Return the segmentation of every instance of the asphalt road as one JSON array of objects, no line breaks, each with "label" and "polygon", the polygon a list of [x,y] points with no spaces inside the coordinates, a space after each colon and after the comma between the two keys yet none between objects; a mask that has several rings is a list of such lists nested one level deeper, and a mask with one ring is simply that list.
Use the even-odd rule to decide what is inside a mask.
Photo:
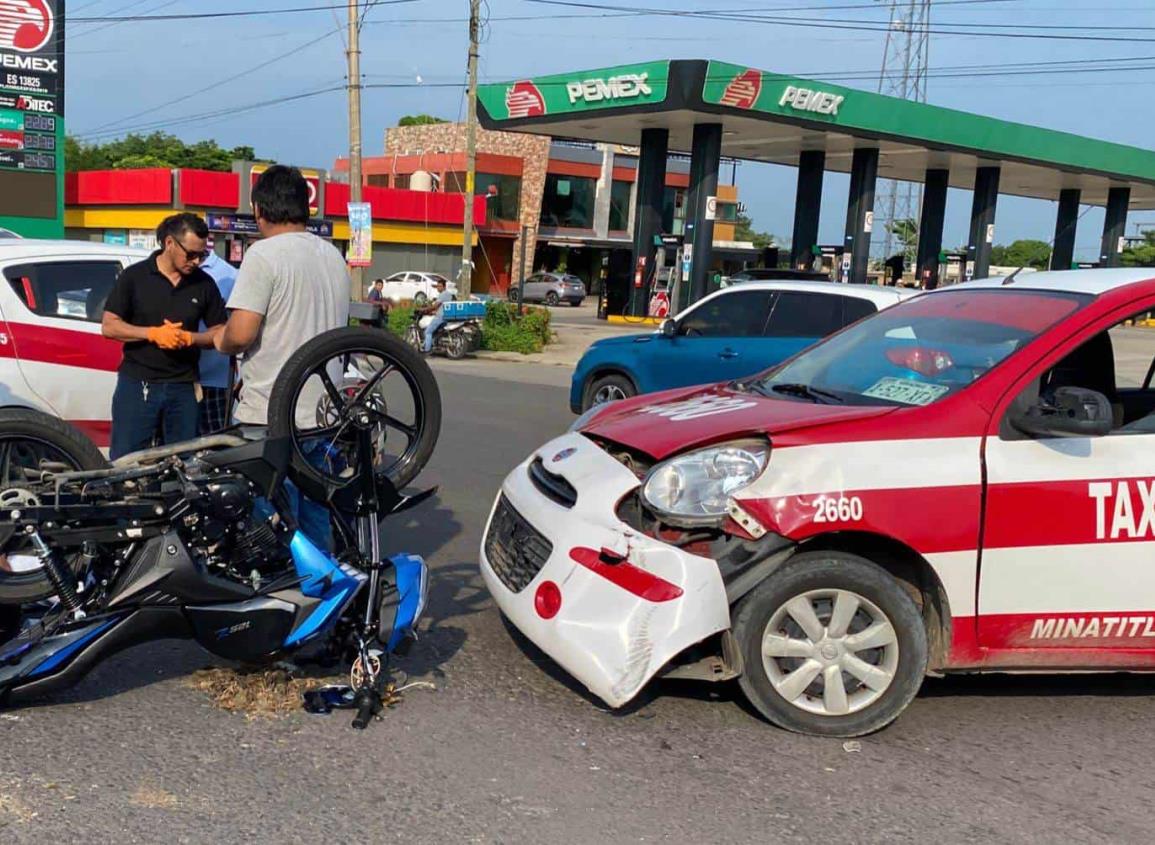
[{"label": "asphalt road", "polygon": [[388,529],[387,548],[422,552],[434,565],[428,630],[405,665],[412,677],[435,681],[437,691],[415,690],[365,734],[350,730],[346,715],[255,720],[223,712],[181,681],[188,671],[214,663],[194,646],[178,642],[141,646],[104,664],[78,688],[43,705],[0,714],[0,842],[521,842],[1085,842],[1150,840],[1155,781],[1150,769],[1155,680],[1122,676],[933,679],[899,722],[849,753],[840,741],[799,737],[771,727],[752,714],[732,685],[660,682],[633,708],[611,714],[577,690],[546,659],[510,635],[486,595],[475,566],[482,523],[503,474],[534,447],[569,424],[562,369],[509,364],[437,363],[447,410],[443,438],[424,481],[442,486],[438,499]]}]

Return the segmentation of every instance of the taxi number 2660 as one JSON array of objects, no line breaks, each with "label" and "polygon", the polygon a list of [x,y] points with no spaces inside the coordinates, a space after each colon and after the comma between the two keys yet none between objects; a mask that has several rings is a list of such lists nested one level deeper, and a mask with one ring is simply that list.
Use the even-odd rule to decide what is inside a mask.
[{"label": "taxi number 2660", "polygon": [[863,518],[863,505],[861,500],[858,496],[843,497],[830,497],[822,496],[814,502],[814,523],[832,523],[858,521]]}]

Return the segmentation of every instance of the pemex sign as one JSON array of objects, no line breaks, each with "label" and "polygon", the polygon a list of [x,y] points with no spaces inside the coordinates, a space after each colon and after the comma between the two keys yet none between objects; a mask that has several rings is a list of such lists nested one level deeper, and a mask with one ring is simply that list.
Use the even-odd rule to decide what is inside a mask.
[{"label": "pemex sign", "polygon": [[588,111],[648,105],[665,102],[668,88],[669,62],[653,62],[479,86],[478,96],[489,115],[496,120],[513,120],[551,115],[565,115]]}]

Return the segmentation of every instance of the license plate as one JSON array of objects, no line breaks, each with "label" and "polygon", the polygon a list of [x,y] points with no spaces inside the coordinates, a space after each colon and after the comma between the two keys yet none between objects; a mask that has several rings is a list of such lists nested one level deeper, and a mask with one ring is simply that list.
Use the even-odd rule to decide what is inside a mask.
[{"label": "license plate", "polygon": [[929,404],[949,392],[950,388],[946,386],[919,382],[913,380],[886,377],[881,379],[875,384],[864,392],[864,396],[898,402],[903,404],[920,406]]}]

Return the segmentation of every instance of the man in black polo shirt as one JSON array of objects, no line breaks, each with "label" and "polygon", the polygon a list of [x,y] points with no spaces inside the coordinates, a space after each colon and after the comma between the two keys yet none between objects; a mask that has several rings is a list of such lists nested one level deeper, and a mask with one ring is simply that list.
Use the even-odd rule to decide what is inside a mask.
[{"label": "man in black polo shirt", "polygon": [[[126,344],[112,404],[112,429],[110,455],[112,459],[150,446],[159,429],[162,444],[176,443],[196,437],[198,421],[196,393],[200,348],[213,348],[213,339],[227,319],[224,303],[214,280],[198,266],[207,255],[208,230],[204,221],[194,214],[184,213],[167,217],[156,230],[159,250],[147,259],[124,270],[108,296],[102,322],[103,335]],[[202,321],[209,329],[198,333]]]}]

